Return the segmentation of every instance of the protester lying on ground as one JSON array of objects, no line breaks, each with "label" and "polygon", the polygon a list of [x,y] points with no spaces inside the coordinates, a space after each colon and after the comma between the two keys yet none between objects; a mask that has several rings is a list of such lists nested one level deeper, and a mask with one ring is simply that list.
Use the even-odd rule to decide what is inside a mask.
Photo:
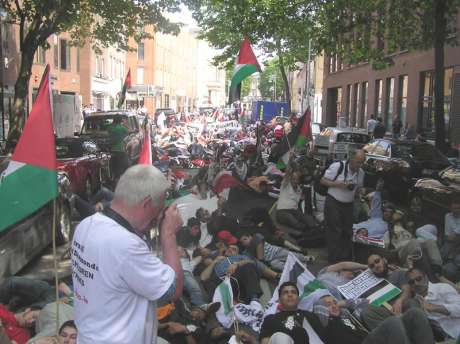
[{"label": "protester lying on ground", "polygon": [[450,212],[445,215],[445,226],[444,235],[445,233],[444,243],[441,249],[444,261],[443,272],[447,278],[455,282],[460,281],[460,199],[457,198],[451,201]]},{"label": "protester lying on ground", "polygon": [[[265,241],[264,235],[257,233],[253,235],[247,231],[243,231],[239,233],[239,242],[244,249],[243,254],[260,261],[270,267],[277,271],[282,271],[286,262],[287,257],[290,251],[283,247],[272,245]],[[305,264],[314,260],[314,257],[310,256],[305,256],[299,253],[294,253],[293,253],[301,262]]]},{"label": "protester lying on ground", "polygon": [[343,298],[337,288],[339,286],[341,286],[351,281],[358,274],[369,267],[366,265],[354,262],[341,262],[336,264],[331,265],[324,268],[318,272],[317,278],[331,293],[335,297],[339,300]]},{"label": "protester lying on ground", "polygon": [[[299,291],[295,282],[285,282],[278,289],[281,311],[275,314],[267,316],[263,321],[259,337],[261,344],[273,343],[310,343],[310,336],[305,328],[304,321],[308,323],[316,334],[324,341],[326,340],[326,334],[317,316],[312,313],[305,311],[298,310],[299,298]],[[281,342],[280,339],[286,340]]]},{"label": "protester lying on ground", "polygon": [[352,314],[353,309],[347,309],[348,303],[344,306],[331,296],[325,296],[315,303],[314,308],[314,313],[319,317],[320,321],[324,328],[325,338],[325,343],[332,344],[339,344],[343,343],[352,344],[372,344],[376,343],[383,344],[434,344],[433,335],[428,320],[424,314],[420,309],[412,309],[406,312],[401,316],[390,316],[369,332],[363,325],[357,317]]},{"label": "protester lying on ground", "polygon": [[419,269],[414,268],[407,272],[408,282],[412,291],[415,295],[415,299],[419,302],[421,307],[425,312],[436,329],[441,329],[444,337],[448,337],[456,339],[460,336],[460,295],[456,289],[450,285],[445,283],[431,283],[425,273]]},{"label": "protester lying on ground", "polygon": [[262,294],[260,286],[260,277],[262,276],[253,260],[246,256],[240,255],[238,246],[234,245],[230,245],[226,247],[225,256],[218,256],[212,261],[200,275],[201,280],[206,282],[210,280],[214,282],[212,292],[220,282],[220,279],[226,276],[230,276],[236,280],[240,288],[240,298],[244,303],[248,303],[253,300],[257,300]]},{"label": "protester lying on ground", "polygon": [[31,334],[30,329],[32,329],[39,315],[40,311],[39,309],[28,308],[21,312],[17,313],[13,313],[9,311],[6,307],[0,304],[0,333],[4,332],[3,333],[8,339],[17,343],[18,344],[25,344],[29,339]]},{"label": "protester lying on ground", "polygon": [[200,225],[201,225],[200,221],[196,218],[188,218],[187,226],[182,228],[178,232],[176,236],[178,245],[188,250],[192,251],[199,247],[199,244],[201,236],[201,230]]},{"label": "protester lying on ground", "polygon": [[[0,304],[6,304],[10,310],[18,310],[27,307],[41,309],[47,304],[56,300],[56,289],[48,283],[44,281],[17,276],[12,276],[6,278],[0,285]],[[71,289],[64,282],[60,282],[58,287],[60,296],[69,298],[73,297]]]},{"label": "protester lying on ground", "polygon": [[109,207],[111,202],[113,198],[113,192],[105,187],[101,187],[101,188],[90,200],[86,200],[79,196],[75,194],[71,197],[70,201],[71,205],[75,207],[81,218],[85,218],[92,215],[97,212],[103,211],[105,208]]},{"label": "protester lying on ground", "polygon": [[401,294],[396,298],[390,302],[391,309],[388,309],[383,306],[376,307],[376,306],[369,305],[369,307],[365,308],[362,314],[362,318],[367,327],[372,330],[378,327],[379,324],[389,317],[395,315],[400,315],[410,308],[416,306],[416,303],[411,298],[411,289],[408,283],[408,279],[405,271],[396,267],[390,266],[385,258],[376,254],[371,254],[368,259],[368,267],[376,277],[383,278],[390,282],[401,290]]},{"label": "protester lying on ground", "polygon": [[60,328],[57,336],[53,336],[43,337],[32,341],[30,344],[76,344],[77,340],[77,336],[78,334],[76,326],[73,320],[65,321]]}]

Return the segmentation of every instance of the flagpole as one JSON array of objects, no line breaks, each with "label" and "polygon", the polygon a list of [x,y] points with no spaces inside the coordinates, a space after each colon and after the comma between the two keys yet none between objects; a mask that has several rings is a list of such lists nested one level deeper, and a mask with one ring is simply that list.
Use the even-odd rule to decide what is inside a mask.
[{"label": "flagpole", "polygon": [[57,261],[56,238],[56,198],[54,198],[53,201],[53,212],[52,235],[53,256],[54,266],[54,273],[55,285],[56,307],[56,335],[58,335],[59,329],[59,293],[58,286],[59,288],[58,266]]}]

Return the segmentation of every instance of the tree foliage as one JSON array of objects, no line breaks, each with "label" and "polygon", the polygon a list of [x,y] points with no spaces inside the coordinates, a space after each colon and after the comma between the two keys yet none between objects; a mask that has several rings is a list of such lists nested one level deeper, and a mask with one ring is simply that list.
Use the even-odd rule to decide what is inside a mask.
[{"label": "tree foliage", "polygon": [[25,107],[28,91],[28,87],[34,55],[39,46],[49,48],[47,40],[51,35],[66,32],[71,34],[71,44],[78,45],[88,42],[97,50],[110,45],[116,45],[121,49],[128,49],[128,37],[133,37],[137,40],[150,37],[150,34],[143,30],[144,26],[154,25],[156,30],[167,33],[176,33],[180,30],[178,25],[170,22],[164,15],[165,12],[172,12],[178,10],[180,2],[176,0],[162,0],[158,1],[146,0],[45,0],[0,0],[0,5],[7,13],[7,21],[19,25],[19,48],[21,56],[18,79],[15,85],[14,112],[13,122],[9,134],[9,140],[15,140],[19,137],[25,118]]},{"label": "tree foliage", "polygon": [[262,97],[265,98],[269,98],[275,100],[274,97],[275,92],[274,91],[275,83],[274,79],[276,78],[276,99],[282,97],[283,93],[283,89],[282,78],[278,64],[278,58],[274,58],[269,60],[264,63],[265,67],[260,75],[259,89]]},{"label": "tree foliage", "polygon": [[213,47],[223,50],[221,54],[214,59],[215,64],[229,66],[235,58],[239,50],[240,44],[244,37],[248,37],[256,50],[264,53],[266,57],[278,56],[280,71],[284,86],[285,98],[290,102],[290,95],[287,72],[296,69],[296,62],[306,62],[308,53],[308,41],[312,34],[313,27],[312,20],[312,11],[313,7],[310,1],[290,0],[239,0],[235,1],[217,0],[187,0],[186,3],[191,10],[201,29],[201,37],[207,40]]}]

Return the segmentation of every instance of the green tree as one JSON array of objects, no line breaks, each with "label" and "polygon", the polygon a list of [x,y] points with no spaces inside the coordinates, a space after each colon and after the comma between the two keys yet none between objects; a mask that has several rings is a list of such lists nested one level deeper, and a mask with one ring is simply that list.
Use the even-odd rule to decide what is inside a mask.
[{"label": "green tree", "polygon": [[240,0],[236,1],[216,0],[185,0],[201,28],[201,37],[207,40],[213,47],[223,50],[221,54],[215,58],[214,62],[219,65],[230,65],[239,51],[239,47],[244,37],[248,37],[253,45],[260,51],[269,56],[277,56],[284,94],[284,98],[290,105],[291,97],[288,79],[288,71],[296,69],[296,62],[306,62],[308,54],[308,42],[314,28],[312,20],[313,11],[312,1],[290,0]]},{"label": "green tree", "polygon": [[81,45],[85,42],[90,42],[95,50],[115,44],[121,49],[128,49],[128,37],[133,37],[137,40],[152,37],[141,28],[148,25],[154,25],[156,30],[167,33],[178,33],[179,25],[170,22],[162,13],[178,11],[180,2],[176,0],[164,0],[160,1],[142,0],[119,0],[115,1],[93,0],[0,0],[0,7],[6,11],[8,21],[19,26],[19,47],[21,59],[17,79],[15,85],[13,118],[8,137],[10,143],[17,141],[23,128],[25,117],[25,106],[28,95],[28,89],[34,55],[39,47],[49,48],[47,40],[51,35],[66,32],[70,33],[73,45]]},{"label": "green tree", "polygon": [[337,0],[333,1],[323,0],[317,0],[315,9],[317,46],[323,48],[327,55],[333,56],[337,54],[347,63],[353,64],[368,61],[376,70],[385,68],[393,63],[393,54],[401,50],[407,50],[412,51],[433,49],[435,65],[435,86],[434,93],[436,146],[443,151],[446,147],[445,140],[444,87],[444,46],[457,44],[457,37],[456,16],[460,4],[459,0]]},{"label": "green tree", "polygon": [[[284,86],[283,88],[282,78],[277,58],[274,58],[264,63],[265,67],[260,76],[259,90],[263,98],[269,98],[274,100],[278,99],[281,94],[282,97]],[[276,83],[276,99],[274,97],[275,94],[274,89]]]}]

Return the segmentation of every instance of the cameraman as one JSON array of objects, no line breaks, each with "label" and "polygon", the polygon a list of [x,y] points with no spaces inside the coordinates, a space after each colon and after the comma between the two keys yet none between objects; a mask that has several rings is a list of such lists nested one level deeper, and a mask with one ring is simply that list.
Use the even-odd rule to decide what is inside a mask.
[{"label": "cameraman", "polygon": [[326,226],[326,238],[328,249],[328,261],[332,264],[341,261],[345,261],[351,258],[353,216],[353,203],[356,191],[363,185],[364,173],[361,167],[365,160],[365,152],[362,150],[356,150],[347,161],[337,162],[330,165],[320,182],[328,188],[328,191],[325,202],[324,211]]}]

